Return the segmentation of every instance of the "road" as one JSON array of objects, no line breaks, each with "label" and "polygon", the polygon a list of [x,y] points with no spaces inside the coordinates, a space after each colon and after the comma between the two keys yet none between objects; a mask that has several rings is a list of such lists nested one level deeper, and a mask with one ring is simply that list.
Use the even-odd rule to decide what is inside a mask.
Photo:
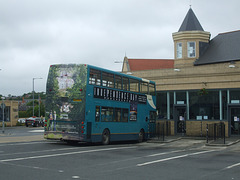
[{"label": "road", "polygon": [[1,179],[15,180],[18,179],[31,180],[35,179],[54,180],[69,180],[73,179],[90,180],[118,180],[122,179],[126,180],[167,179],[210,179],[225,180],[240,179],[240,143],[227,147],[204,146],[206,141],[189,139],[182,139],[177,141],[169,143],[121,143],[117,143],[106,146],[98,145],[80,144],[71,146],[61,142],[43,140],[28,142],[20,142],[0,143],[0,175]]}]

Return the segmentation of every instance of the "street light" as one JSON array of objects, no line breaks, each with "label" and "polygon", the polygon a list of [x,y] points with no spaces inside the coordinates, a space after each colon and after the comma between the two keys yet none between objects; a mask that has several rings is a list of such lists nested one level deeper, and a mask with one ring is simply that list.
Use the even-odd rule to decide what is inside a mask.
[{"label": "street light", "polygon": [[33,78],[33,93],[32,91],[33,97],[33,117],[34,115],[34,80],[37,79],[43,79],[41,78]]}]

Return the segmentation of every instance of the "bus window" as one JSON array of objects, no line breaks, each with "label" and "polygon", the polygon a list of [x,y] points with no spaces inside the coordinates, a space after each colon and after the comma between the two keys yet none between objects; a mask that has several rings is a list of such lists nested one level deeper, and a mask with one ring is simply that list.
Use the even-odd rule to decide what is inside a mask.
[{"label": "bus window", "polygon": [[113,81],[114,83],[114,75],[109,73],[103,72],[102,73],[102,86],[104,86],[112,88],[114,87]]},{"label": "bus window", "polygon": [[149,87],[149,94],[155,96],[155,84],[151,84],[150,82]]},{"label": "bus window", "polygon": [[127,90],[128,92],[129,88],[129,83],[128,78],[124,77],[123,78],[123,90]]},{"label": "bus window", "polygon": [[130,83],[130,91],[135,92],[139,92],[139,81],[134,79],[129,78],[131,79],[129,79]]},{"label": "bus window", "polygon": [[101,72],[97,70],[93,69],[90,69],[89,82],[89,84],[96,85],[101,85]]},{"label": "bus window", "polygon": [[148,94],[148,83],[146,82],[141,82],[140,91],[140,92],[144,94]]},{"label": "bus window", "polygon": [[96,122],[99,122],[100,120],[100,106],[96,106],[95,119]]},{"label": "bus window", "polygon": [[118,75],[115,75],[115,88],[118,89],[122,89],[122,77]]},{"label": "bus window", "polygon": [[115,108],[114,121],[116,122],[120,122],[121,120],[121,108]]},{"label": "bus window", "polygon": [[101,121],[110,122],[114,121],[113,120],[113,108],[107,107],[102,107],[101,112]]},{"label": "bus window", "polygon": [[122,122],[128,122],[128,116],[129,114],[128,109],[122,109]]}]

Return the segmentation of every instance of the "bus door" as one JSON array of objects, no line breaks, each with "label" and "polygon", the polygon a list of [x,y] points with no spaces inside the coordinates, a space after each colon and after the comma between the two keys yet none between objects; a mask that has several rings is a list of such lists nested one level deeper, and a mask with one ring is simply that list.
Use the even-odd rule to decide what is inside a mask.
[{"label": "bus door", "polygon": [[101,113],[100,115],[101,109],[101,107],[100,106],[96,106],[95,113],[95,123],[93,123],[94,134],[95,133],[99,133],[100,131],[100,127],[101,129],[100,124],[100,119]]}]

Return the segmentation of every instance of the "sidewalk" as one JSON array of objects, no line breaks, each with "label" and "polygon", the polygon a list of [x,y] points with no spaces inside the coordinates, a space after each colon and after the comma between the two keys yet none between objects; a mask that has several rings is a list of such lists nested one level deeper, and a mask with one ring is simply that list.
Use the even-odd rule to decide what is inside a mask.
[{"label": "sidewalk", "polygon": [[4,136],[0,136],[0,143],[5,143],[20,142],[24,142],[39,141],[44,140],[43,135],[35,135],[31,136],[26,136],[14,137]]},{"label": "sidewalk", "polygon": [[3,134],[2,129],[1,127],[0,132],[0,143],[5,143],[20,142],[24,142],[39,141],[44,140],[43,128],[29,128],[22,126],[18,126],[14,127],[6,127]]},{"label": "sidewalk", "polygon": [[235,144],[239,142],[240,142],[240,136],[236,136],[230,137],[225,139],[225,145],[224,143],[224,139],[217,139],[216,141],[212,140],[209,140],[207,144],[207,142],[206,137],[197,137],[179,136],[165,136],[163,140],[163,137],[156,137],[151,139],[146,142],[151,143],[170,143],[175,141],[179,141],[183,139],[200,140],[204,141],[206,146],[230,146]]},{"label": "sidewalk", "polygon": [[209,140],[209,142],[205,144],[208,146],[230,146],[235,144],[239,142],[240,142],[240,136],[231,136],[233,137],[225,138],[225,143],[223,138],[221,139],[213,140]]}]

